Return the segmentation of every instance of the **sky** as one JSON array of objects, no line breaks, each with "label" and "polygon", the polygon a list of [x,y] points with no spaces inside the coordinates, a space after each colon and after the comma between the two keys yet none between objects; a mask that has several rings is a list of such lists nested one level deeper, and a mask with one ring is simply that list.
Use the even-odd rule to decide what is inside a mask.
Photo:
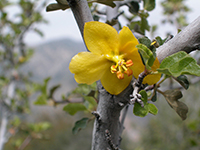
[{"label": "sky", "polygon": [[[69,9],[65,11],[60,10],[51,12],[47,12],[43,9],[42,13],[44,17],[48,22],[48,24],[41,24],[37,27],[44,32],[44,37],[41,37],[33,33],[29,33],[26,37],[25,42],[29,45],[35,45],[53,40],[58,39],[65,38],[69,38],[78,41],[82,41],[82,38],[75,20],[73,15],[70,9]],[[194,0],[187,0],[186,3],[191,10],[192,10],[188,15],[188,22],[191,22],[197,18],[200,14],[199,5],[200,7],[200,1]],[[150,25],[153,24],[160,24],[160,23],[162,19],[162,9],[160,5],[160,0],[157,0],[156,9],[154,9],[151,13],[150,11],[150,16],[148,19]],[[177,31],[170,26],[168,25],[161,25],[156,34],[160,36],[165,36],[166,31],[171,31],[171,33],[175,35]],[[53,3],[56,1],[54,0],[49,0],[48,4]],[[127,23],[122,21],[122,25],[127,25],[125,24]]]}]

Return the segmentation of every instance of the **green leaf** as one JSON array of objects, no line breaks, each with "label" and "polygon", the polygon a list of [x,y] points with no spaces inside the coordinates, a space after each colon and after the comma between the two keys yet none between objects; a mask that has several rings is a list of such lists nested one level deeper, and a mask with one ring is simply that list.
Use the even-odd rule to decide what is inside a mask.
[{"label": "green leaf", "polygon": [[144,117],[149,113],[149,109],[148,105],[144,105],[144,107],[140,107],[142,106],[138,103],[135,103],[134,105],[133,112],[135,115],[140,117]]},{"label": "green leaf", "polygon": [[143,0],[144,3],[143,4],[144,9],[146,9],[147,11],[151,11],[155,8],[156,2],[155,4],[155,0]]},{"label": "green leaf", "polygon": [[196,60],[186,53],[186,52],[181,51],[179,52],[174,54],[167,57],[161,62],[160,67],[160,68],[156,69],[159,71],[157,72],[163,73],[169,75],[173,75],[171,76],[177,77],[183,74],[186,74],[200,76],[200,66],[197,64]]},{"label": "green leaf", "polygon": [[129,8],[129,12],[133,14],[137,14],[139,10],[139,6],[138,2],[133,1],[132,0],[128,6]]},{"label": "green leaf", "polygon": [[182,119],[183,120],[185,120],[187,117],[188,109],[187,105],[182,102],[178,101],[178,99],[182,98],[182,94],[180,90],[168,90],[164,92],[164,95],[168,103],[177,113]]},{"label": "green leaf", "polygon": [[35,32],[42,37],[44,36],[43,32],[37,28],[34,28],[34,32]]},{"label": "green leaf", "polygon": [[[123,1],[121,0],[95,0],[97,1],[93,1],[95,2],[103,4],[109,6],[113,8],[116,6],[114,2],[113,4],[113,1]],[[90,1],[87,2],[90,3]],[[91,2],[93,2],[92,0]]]},{"label": "green leaf", "polygon": [[69,8],[70,8],[66,0],[55,0],[58,2],[56,3],[49,4],[46,8],[46,9],[47,12],[52,11],[58,10],[62,9],[60,10],[65,10]]},{"label": "green leaf", "polygon": [[57,85],[55,86],[54,86],[50,89],[49,98],[53,98],[53,96],[55,92],[60,86],[61,85]]},{"label": "green leaf", "polygon": [[18,126],[22,123],[21,122],[20,118],[16,116],[16,118],[15,116],[11,122],[12,126],[16,127],[20,127]]},{"label": "green leaf", "polygon": [[47,77],[49,78],[44,79],[43,84],[41,87],[41,91],[43,95],[47,95],[47,87],[49,80],[50,82],[51,77]]},{"label": "green leaf", "polygon": [[140,29],[144,35],[146,29],[148,32],[150,29],[150,27],[146,18],[147,17],[141,17],[141,24]]},{"label": "green leaf", "polygon": [[63,110],[67,112],[71,115],[73,115],[77,113],[79,111],[84,111],[88,109],[82,104],[80,103],[70,103],[68,104],[65,106],[64,106]]},{"label": "green leaf", "polygon": [[90,103],[92,107],[96,107],[97,105],[97,103],[95,99],[93,98],[95,97],[89,96],[84,96],[84,99]]},{"label": "green leaf", "polygon": [[38,96],[37,100],[33,103],[36,105],[47,105],[47,99],[46,95],[41,94],[43,95]]},{"label": "green leaf", "polygon": [[81,130],[85,128],[86,128],[87,124],[89,120],[89,118],[82,118],[82,119],[76,122],[72,130],[72,133],[75,134],[76,134]]},{"label": "green leaf", "polygon": [[48,122],[42,122],[38,123],[32,123],[28,125],[30,130],[31,130],[35,132],[39,132],[44,131],[50,128],[51,126],[52,125]]},{"label": "green leaf", "polygon": [[163,40],[161,37],[158,36],[155,38],[157,42],[159,45],[159,46],[163,45],[166,39]]},{"label": "green leaf", "polygon": [[142,44],[140,44],[135,47],[138,48],[138,50],[143,60],[144,64],[148,70],[151,70],[151,66],[152,66],[155,60],[155,58],[153,52],[148,48],[144,45]]},{"label": "green leaf", "polygon": [[190,122],[189,123],[187,126],[190,130],[194,131],[198,130],[199,122],[198,120],[194,120]]},{"label": "green leaf", "polygon": [[144,106],[143,108],[139,103],[135,103],[134,105],[133,112],[136,116],[143,117],[145,117],[149,112],[148,104],[147,101],[148,97],[146,91],[142,90],[138,93],[141,94],[142,98],[141,97],[142,102],[143,100]]},{"label": "green leaf", "polygon": [[149,112],[150,113],[154,115],[156,115],[158,113],[158,109],[157,108],[154,104],[150,103],[148,104]]},{"label": "green leaf", "polygon": [[66,5],[68,5],[68,2],[65,0],[56,0],[59,4]]},{"label": "green leaf", "polygon": [[142,102],[143,100],[144,104],[146,104],[148,100],[148,96],[145,90],[141,90],[139,93],[142,97]]},{"label": "green leaf", "polygon": [[74,94],[86,95],[90,93],[92,89],[93,90],[96,91],[96,82],[94,82],[94,83],[90,85],[84,84],[78,84],[78,87],[74,90],[71,92]]},{"label": "green leaf", "polygon": [[146,37],[141,37],[143,38],[139,38],[138,40],[140,44],[144,44],[146,47],[150,48],[151,42],[151,40]]},{"label": "green leaf", "polygon": [[93,20],[95,21],[99,21],[100,18],[101,17],[95,14],[93,16]]},{"label": "green leaf", "polygon": [[157,93],[155,89],[154,91],[153,95],[154,94],[151,100],[153,102],[157,101]]},{"label": "green leaf", "polygon": [[98,1],[98,3],[103,4],[109,6],[113,8],[117,5],[111,1],[105,2],[107,1]]},{"label": "green leaf", "polygon": [[128,24],[128,26],[130,29],[135,31],[136,32],[143,34],[140,29],[140,21],[133,21],[135,22],[130,22],[130,24]]},{"label": "green leaf", "polygon": [[46,8],[47,13],[48,12],[50,11],[61,10],[59,9],[64,10],[65,10],[71,7],[67,6],[66,6],[59,4],[55,3],[51,3],[53,4],[49,4]]},{"label": "green leaf", "polygon": [[176,78],[174,78],[181,86],[187,90],[189,87],[189,82],[186,76],[184,75],[182,75]]},{"label": "green leaf", "polygon": [[158,113],[158,109],[157,108],[154,104],[148,103],[148,96],[146,92],[147,91],[142,90],[138,93],[141,94],[142,98],[141,97],[142,102],[143,100],[144,106],[143,108],[139,103],[135,103],[134,105],[133,112],[136,116],[143,117],[144,117],[150,113],[154,115],[156,115]]}]

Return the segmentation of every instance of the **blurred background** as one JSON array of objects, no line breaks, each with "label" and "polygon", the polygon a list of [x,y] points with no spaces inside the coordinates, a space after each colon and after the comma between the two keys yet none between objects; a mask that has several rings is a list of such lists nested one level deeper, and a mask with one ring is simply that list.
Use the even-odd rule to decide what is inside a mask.
[{"label": "blurred background", "polygon": [[[70,9],[46,12],[46,6],[52,3],[57,3],[53,0],[38,0],[34,1],[28,0],[1,0],[0,5],[0,85],[1,89],[0,94],[0,150],[31,150],[35,149],[40,150],[79,150],[77,149],[88,150],[91,146],[93,120],[87,122],[87,126],[81,126],[81,130],[73,128],[76,121],[84,117],[90,118],[91,114],[79,112],[74,115],[62,110],[66,104],[62,102],[69,98],[73,92],[77,93],[77,85],[73,77],[68,68],[71,58],[79,52],[86,50],[76,22]],[[188,90],[184,90],[182,101],[188,106],[189,110],[187,119],[183,121],[170,107],[161,95],[158,95],[158,99],[155,104],[158,108],[159,112],[156,116],[150,115],[144,118],[140,118],[133,115],[131,106],[124,125],[125,129],[122,135],[122,144],[121,148],[125,150],[144,150],[148,149],[153,150],[173,150],[177,149],[184,150],[200,150],[200,107],[199,94],[200,86],[198,78]],[[157,0],[155,9],[148,12],[149,16],[146,18],[150,27],[144,34],[152,39],[158,36],[165,38],[168,34],[177,35],[178,29],[182,29],[188,24],[195,20],[200,14],[199,9],[200,1],[192,0]],[[139,20],[130,11],[130,7],[124,6],[119,9],[125,13],[118,18],[121,26],[131,25],[131,20]],[[99,17],[101,22],[106,22],[106,16],[97,13],[106,11],[106,5],[94,3],[90,6],[94,17]],[[171,86],[171,82],[169,81],[164,84],[167,87]],[[197,51],[194,58],[199,59],[199,54]],[[79,96],[72,99],[79,101]],[[140,2],[140,10],[144,4]],[[87,89],[92,87],[80,87]],[[193,77],[188,78],[193,80]],[[45,99],[52,99],[48,101]]]}]

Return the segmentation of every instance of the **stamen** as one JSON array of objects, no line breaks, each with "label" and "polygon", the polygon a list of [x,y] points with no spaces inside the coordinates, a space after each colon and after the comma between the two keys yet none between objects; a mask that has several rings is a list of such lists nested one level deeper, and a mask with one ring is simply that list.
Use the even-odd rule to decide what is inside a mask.
[{"label": "stamen", "polygon": [[130,60],[125,61],[122,57],[116,56],[114,56],[112,61],[116,63],[116,65],[112,65],[111,68],[111,73],[116,73],[117,78],[120,79],[124,79],[124,73],[128,75],[126,76],[130,76],[134,73],[133,72],[129,67],[133,65],[133,61],[129,59]]},{"label": "stamen", "polygon": [[113,65],[111,67],[111,73],[116,73],[117,71],[116,67],[117,66]]},{"label": "stamen", "polygon": [[124,79],[124,74],[120,71],[119,70],[116,74],[118,79]]},{"label": "stamen", "polygon": [[156,44],[156,41],[154,41],[150,44],[152,45]]},{"label": "stamen", "polygon": [[123,65],[122,64],[122,68],[126,71],[127,71],[127,67]]},{"label": "stamen", "polygon": [[124,73],[128,75],[129,76],[133,74],[133,72],[129,67]]},{"label": "stamen", "polygon": [[126,61],[126,67],[129,67],[133,65],[133,61],[129,59],[129,60]]}]

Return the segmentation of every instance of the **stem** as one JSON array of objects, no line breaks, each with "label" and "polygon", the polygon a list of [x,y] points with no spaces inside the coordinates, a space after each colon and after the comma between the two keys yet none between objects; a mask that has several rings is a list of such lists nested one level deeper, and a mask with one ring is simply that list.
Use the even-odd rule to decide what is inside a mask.
[{"label": "stem", "polygon": [[165,93],[158,89],[157,88],[157,92],[158,92],[164,96],[165,96]]},{"label": "stem", "polygon": [[19,150],[24,150],[27,145],[31,142],[32,138],[30,135],[26,137],[26,138],[18,149]]},{"label": "stem", "polygon": [[84,24],[87,22],[92,21],[93,21],[93,18],[87,2],[86,0],[67,0],[68,3],[73,13],[77,23],[79,27],[79,29],[81,33],[82,37],[83,37]]}]

